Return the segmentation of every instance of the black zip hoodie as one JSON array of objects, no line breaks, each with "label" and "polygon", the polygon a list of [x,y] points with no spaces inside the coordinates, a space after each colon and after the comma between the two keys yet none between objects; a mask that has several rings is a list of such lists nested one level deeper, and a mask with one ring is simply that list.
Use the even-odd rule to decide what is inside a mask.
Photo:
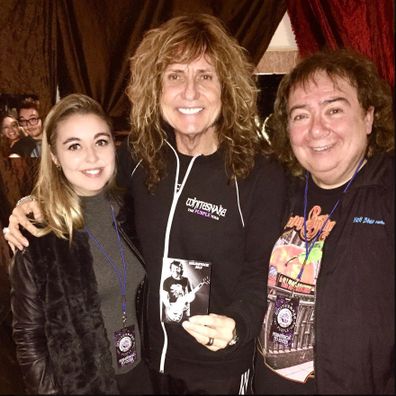
[{"label": "black zip hoodie", "polygon": [[[316,388],[315,394],[395,394],[394,378],[395,302],[394,210],[394,152],[387,154],[378,154],[372,157],[358,173],[349,190],[345,193],[332,217],[336,224],[325,242],[319,275],[316,285],[316,298],[314,320],[315,341],[314,346],[314,385],[310,379],[306,385],[287,380],[263,366],[261,355],[257,355],[255,389],[258,394],[312,394],[313,384]],[[294,180],[289,189],[289,208],[286,212],[285,221],[292,215],[302,215],[304,202],[304,181]],[[309,200],[309,209],[320,202]]]},{"label": "black zip hoodie", "polygon": [[[268,261],[275,238],[279,235],[285,192],[285,181],[283,172],[277,163],[263,157],[258,157],[254,168],[246,179],[229,182],[225,169],[224,155],[221,149],[209,156],[200,156],[195,159],[178,199],[172,219],[170,213],[176,183],[181,184],[192,158],[178,153],[169,144],[167,149],[168,161],[167,175],[161,180],[153,194],[149,193],[144,183],[146,174],[142,166],[136,166],[125,145],[119,152],[119,183],[127,188],[132,208],[130,215],[146,265],[148,281],[147,304],[147,321],[148,337],[146,337],[149,364],[152,368],[175,376],[192,377],[223,378],[242,373],[252,366],[255,338],[259,332],[266,305],[265,296]],[[201,345],[179,325],[165,324],[168,346],[164,349],[164,334],[160,320],[160,305],[159,296],[163,255],[167,249],[167,257],[212,262],[209,312],[229,316],[236,320],[239,339],[237,345],[213,352]],[[206,208],[220,208],[216,216],[202,216],[188,210],[198,202],[202,205],[207,204]],[[169,219],[169,244],[165,245],[165,235]],[[180,173],[177,181],[177,157],[180,162]],[[164,355],[164,368],[160,363],[162,352]]]}]

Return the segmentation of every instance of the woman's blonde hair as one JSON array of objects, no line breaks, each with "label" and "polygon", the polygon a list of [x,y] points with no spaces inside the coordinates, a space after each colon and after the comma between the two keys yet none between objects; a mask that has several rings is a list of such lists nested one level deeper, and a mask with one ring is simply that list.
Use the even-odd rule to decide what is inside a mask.
[{"label": "woman's blonde hair", "polygon": [[148,31],[130,61],[131,78],[127,90],[127,94],[132,104],[130,119],[131,125],[130,145],[137,160],[141,160],[148,173],[146,184],[151,192],[166,171],[166,157],[163,149],[165,140],[167,139],[166,124],[161,116],[160,102],[163,74],[168,65],[174,63],[188,63],[204,55],[215,68],[220,80],[222,107],[216,127],[219,143],[225,150],[225,167],[230,177],[246,177],[254,165],[254,156],[262,145],[259,138],[259,132],[255,120],[257,113],[257,90],[253,76],[253,65],[247,60],[246,52],[226,30],[217,18],[204,14],[194,14],[172,18],[157,28]]},{"label": "woman's blonde hair", "polygon": [[32,193],[38,201],[41,207],[44,218],[44,227],[40,229],[40,234],[43,235],[50,232],[54,232],[58,237],[72,240],[74,230],[82,228],[84,225],[83,217],[79,197],[73,189],[71,184],[64,175],[61,169],[59,169],[52,159],[51,154],[56,155],[55,149],[56,145],[57,133],[59,123],[72,116],[78,114],[86,115],[93,114],[102,119],[108,126],[111,132],[111,122],[109,118],[105,113],[99,103],[87,96],[80,94],[72,94],[65,97],[52,107],[45,120],[43,128],[43,134],[41,158],[40,162],[38,178]]}]

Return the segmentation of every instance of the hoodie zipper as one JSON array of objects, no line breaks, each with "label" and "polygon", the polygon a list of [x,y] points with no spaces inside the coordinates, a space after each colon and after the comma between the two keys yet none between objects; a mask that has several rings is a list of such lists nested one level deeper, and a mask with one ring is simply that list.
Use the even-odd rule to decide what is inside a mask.
[{"label": "hoodie zipper", "polygon": [[[172,224],[178,201],[180,197],[185,185],[192,168],[195,161],[199,156],[195,156],[191,159],[179,189],[178,186],[180,167],[180,161],[177,153],[175,149],[166,141],[166,142],[174,153],[176,160],[176,173],[175,178],[173,195],[172,202],[169,214],[165,233],[164,250],[163,258],[168,258],[170,233]],[[159,298],[159,305],[160,321],[164,337],[164,341],[162,350],[161,354],[159,371],[164,374],[165,363],[168,346],[168,337],[166,329],[164,324],[161,319],[162,309],[162,302]],[[159,287],[159,293],[161,293],[161,286],[163,281],[162,276]]]}]

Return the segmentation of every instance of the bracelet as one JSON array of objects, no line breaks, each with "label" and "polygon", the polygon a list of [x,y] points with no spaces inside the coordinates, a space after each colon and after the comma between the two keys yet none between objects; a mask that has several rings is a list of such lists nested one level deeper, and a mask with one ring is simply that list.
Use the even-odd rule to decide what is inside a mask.
[{"label": "bracelet", "polygon": [[31,201],[35,201],[35,197],[32,195],[28,195],[23,197],[17,201],[16,206],[17,207],[25,203],[26,202]]}]

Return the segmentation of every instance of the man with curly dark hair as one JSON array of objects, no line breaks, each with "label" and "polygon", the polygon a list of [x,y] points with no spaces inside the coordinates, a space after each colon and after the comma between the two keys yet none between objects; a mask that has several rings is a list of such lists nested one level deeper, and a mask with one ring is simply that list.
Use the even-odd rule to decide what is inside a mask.
[{"label": "man with curly dark hair", "polygon": [[284,229],[274,247],[269,264],[268,283],[268,306],[259,340],[259,353],[256,361],[255,390],[259,394],[394,394],[394,167],[394,125],[391,89],[379,76],[373,62],[349,49],[319,52],[301,61],[280,83],[273,113],[267,124],[271,142],[280,160],[292,175],[289,190],[289,204],[285,216]]}]

